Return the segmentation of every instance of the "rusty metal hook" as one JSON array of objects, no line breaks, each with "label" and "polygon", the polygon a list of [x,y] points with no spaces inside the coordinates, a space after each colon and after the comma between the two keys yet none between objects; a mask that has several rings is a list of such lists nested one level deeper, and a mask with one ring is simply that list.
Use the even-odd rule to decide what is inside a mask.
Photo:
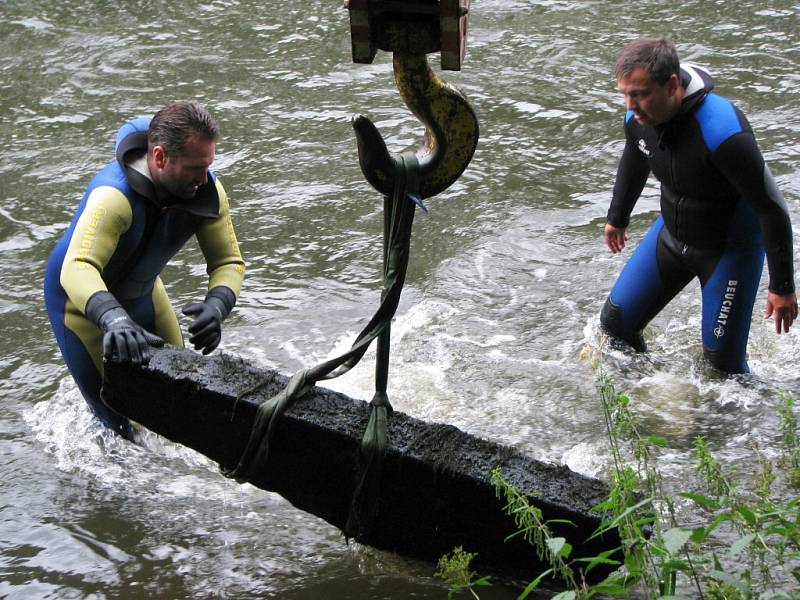
[{"label": "rusty metal hook", "polygon": [[[436,195],[450,186],[463,172],[473,156],[479,136],[478,120],[465,95],[456,87],[444,81],[433,73],[424,53],[393,52],[393,65],[395,82],[405,103],[412,112],[426,127],[422,146],[415,152],[420,165],[420,195],[423,199]],[[355,115],[352,121],[358,144],[359,163],[366,180],[383,195],[391,195],[394,187],[395,175],[395,164],[380,133],[370,119],[362,115]]]}]

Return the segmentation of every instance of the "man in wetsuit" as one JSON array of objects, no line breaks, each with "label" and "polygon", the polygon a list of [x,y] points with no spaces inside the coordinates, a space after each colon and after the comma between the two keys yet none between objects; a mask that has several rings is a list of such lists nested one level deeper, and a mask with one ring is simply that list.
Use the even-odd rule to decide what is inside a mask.
[{"label": "man in wetsuit", "polygon": [[625,245],[630,215],[651,171],[661,183],[661,213],[624,268],[602,309],[601,327],[612,336],[644,352],[643,327],[696,276],[702,285],[702,337],[705,356],[716,368],[728,373],[747,373],[746,349],[752,312],[766,253],[769,270],[769,287],[765,315],[774,317],[776,333],[787,332],[799,313],[793,278],[792,230],[786,205],[760,152],[747,119],[731,102],[713,93],[711,75],[696,66],[680,65],[674,44],[664,39],[640,39],[623,48],[616,66],[617,87],[624,95],[627,111],[625,122],[626,143],[618,170],[604,235],[611,252],[620,252]]},{"label": "man in wetsuit", "polygon": [[231,221],[227,193],[209,168],[214,159],[219,127],[204,108],[195,102],[174,102],[152,117],[128,120],[117,133],[116,158],[92,179],[71,223],[51,254],[45,275],[45,302],[54,333],[65,361],[89,406],[102,422],[128,438],[134,437],[130,422],[103,403],[101,396],[103,361],[128,362],[138,366],[150,360],[150,345],[163,345],[164,341],[182,348],[183,341],[178,321],[159,275],[166,264],[194,234],[206,261],[209,283],[205,300],[183,308],[183,313],[194,318],[188,328],[192,345],[207,355],[220,343],[222,323],[234,306],[243,281],[244,265]]}]

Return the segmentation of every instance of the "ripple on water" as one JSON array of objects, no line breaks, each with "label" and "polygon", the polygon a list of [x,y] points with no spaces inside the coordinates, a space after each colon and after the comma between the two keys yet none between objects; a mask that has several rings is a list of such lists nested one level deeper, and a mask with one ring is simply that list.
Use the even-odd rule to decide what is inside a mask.
[{"label": "ripple on water", "polygon": [[[37,559],[26,562],[26,568],[33,571],[55,565],[64,572],[73,572],[87,583],[101,583],[113,589],[122,585],[133,571],[169,566],[172,574],[165,585],[203,586],[196,593],[215,593],[213,589],[275,591],[320,565],[339,560],[350,553],[339,532],[310,515],[297,512],[279,496],[225,479],[211,461],[193,451],[145,431],[141,446],[131,444],[110,433],[91,415],[74,384],[66,377],[52,398],[37,403],[23,414],[38,444],[72,484],[63,492],[73,498],[54,499],[52,503],[37,503],[32,517],[53,522],[24,534],[16,531],[11,538],[18,549],[27,546],[36,549]],[[173,515],[167,522],[157,519],[151,525],[141,521],[141,510],[150,511],[157,505],[159,513]],[[136,541],[125,531],[134,526]],[[11,505],[23,500],[15,497]]]},{"label": "ripple on water", "polygon": [[[364,113],[378,123],[393,153],[418,146],[423,128],[396,95],[389,56],[380,52],[371,66],[351,64],[347,12],[338,1],[320,3],[228,1],[165,4],[153,19],[150,3],[133,0],[125,3],[5,2],[1,29],[4,77],[0,84],[0,162],[2,271],[2,391],[11,409],[0,423],[0,453],[18,474],[4,479],[3,523],[20,523],[0,554],[4,575],[0,596],[97,598],[128,595],[171,597],[251,596],[324,597],[327,590],[370,597],[441,597],[444,592],[424,567],[344,544],[339,533],[268,494],[227,481],[203,458],[154,437],[138,449],[104,437],[65,375],[41,307],[41,273],[47,256],[93,173],[109,160],[117,125],[129,116],[150,114],[171,97],[196,98],[211,106],[222,127],[217,168],[232,198],[234,221],[250,269],[237,309],[226,322],[225,349],[288,373],[346,349],[378,303],[383,202],[360,175],[349,114]],[[796,223],[800,196],[796,11],[787,3],[727,10],[720,2],[634,3],[621,12],[595,1],[483,0],[472,5],[466,68],[441,75],[463,89],[476,106],[482,136],[472,163],[456,185],[428,203],[431,213],[417,217],[406,290],[394,325],[389,395],[397,409],[425,419],[440,420],[547,460],[601,475],[608,460],[591,367],[579,358],[583,347],[599,348],[598,313],[629,253],[612,257],[600,238],[622,142],[622,103],[612,75],[616,51],[639,32],[674,31],[684,58],[711,68],[719,91],[745,109]],[[671,481],[693,481],[692,436],[703,434],[722,459],[749,474],[753,444],[772,457],[779,446],[776,407],[781,390],[800,393],[797,332],[779,336],[756,314],[749,343],[753,375],[726,379],[710,371],[701,358],[699,289],[690,286],[648,327],[646,356],[605,348],[604,366],[619,389],[628,392],[649,433],[672,437],[660,463]],[[194,248],[180,255],[164,276],[176,306],[206,288],[205,266]],[[630,246],[638,242],[658,211],[658,187],[651,181],[633,213]],[[373,353],[335,385],[355,398],[372,396]],[[72,550],[81,562],[46,549],[50,543]],[[766,278],[759,289],[758,312],[766,290]]]}]

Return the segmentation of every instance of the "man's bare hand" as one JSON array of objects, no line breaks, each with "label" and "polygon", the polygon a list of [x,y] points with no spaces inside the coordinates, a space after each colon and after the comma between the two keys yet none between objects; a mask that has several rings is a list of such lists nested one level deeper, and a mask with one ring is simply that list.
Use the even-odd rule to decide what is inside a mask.
[{"label": "man's bare hand", "polygon": [[605,224],[604,237],[607,245],[612,252],[616,254],[622,251],[628,238],[628,236],[625,228],[616,227],[610,224]]},{"label": "man's bare hand", "polygon": [[788,333],[791,326],[798,316],[798,307],[797,298],[795,293],[780,295],[769,291],[764,314],[766,318],[774,317],[776,331],[779,335],[782,331]]}]

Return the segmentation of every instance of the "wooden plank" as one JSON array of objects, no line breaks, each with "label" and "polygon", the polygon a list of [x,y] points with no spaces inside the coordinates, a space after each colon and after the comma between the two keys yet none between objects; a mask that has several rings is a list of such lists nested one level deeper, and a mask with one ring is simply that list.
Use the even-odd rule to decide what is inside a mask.
[{"label": "wooden plank", "polygon": [[[603,482],[571,472],[567,467],[544,464],[507,447],[478,438],[447,424],[427,423],[396,411],[389,420],[389,446],[384,456],[375,523],[356,541],[411,557],[434,561],[457,546],[478,554],[474,566],[483,574],[530,579],[547,568],[532,547],[518,539],[504,541],[516,528],[504,513],[490,481],[490,471],[498,466],[509,481],[525,493],[532,494],[545,519],[569,519],[575,526],[553,526],[554,535],[563,535],[576,548],[572,556],[591,556],[620,544],[616,533],[586,542],[602,518],[590,508],[606,498],[608,490]],[[153,431],[204,454],[225,468],[234,467],[247,441],[258,405],[284,387],[287,378],[277,372],[258,369],[228,355],[204,357],[189,350],[157,349],[148,368],[108,364],[104,396],[110,406]],[[317,386],[310,394],[293,404],[278,424],[267,465],[249,481],[258,487],[279,493],[295,506],[344,529],[358,472],[361,438],[369,417],[369,404]],[[260,382],[266,382],[260,392],[237,399],[238,394]],[[592,572],[595,578],[608,574],[605,566]]]}]

